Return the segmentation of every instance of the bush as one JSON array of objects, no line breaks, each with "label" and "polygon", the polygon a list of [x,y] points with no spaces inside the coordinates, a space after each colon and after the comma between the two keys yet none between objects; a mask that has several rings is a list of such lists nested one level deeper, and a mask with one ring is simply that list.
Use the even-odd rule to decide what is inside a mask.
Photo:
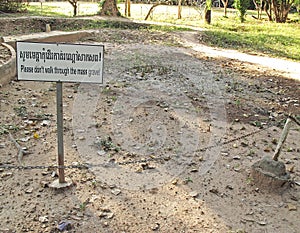
[{"label": "bush", "polygon": [[243,22],[245,21],[245,16],[246,12],[250,5],[250,0],[234,0],[234,5],[235,9],[237,9],[239,13],[239,17],[242,23]]},{"label": "bush", "polygon": [[23,1],[21,0],[0,0],[0,11],[6,13],[14,13],[23,12],[27,9],[25,9],[25,4],[21,2]]}]

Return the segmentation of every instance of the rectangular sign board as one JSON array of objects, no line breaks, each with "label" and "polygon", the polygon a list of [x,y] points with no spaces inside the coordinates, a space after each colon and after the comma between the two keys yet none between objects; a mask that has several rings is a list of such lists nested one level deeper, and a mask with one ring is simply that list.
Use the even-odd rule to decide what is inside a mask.
[{"label": "rectangular sign board", "polygon": [[98,45],[76,44],[27,42],[16,41],[17,71],[17,76],[18,80],[41,81],[68,82],[93,83],[103,83],[103,71],[104,49],[104,45]]}]

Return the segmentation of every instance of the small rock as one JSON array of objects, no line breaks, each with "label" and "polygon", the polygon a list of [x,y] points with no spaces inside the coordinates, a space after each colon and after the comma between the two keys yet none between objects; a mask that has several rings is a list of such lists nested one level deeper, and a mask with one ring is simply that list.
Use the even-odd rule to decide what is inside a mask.
[{"label": "small rock", "polygon": [[233,159],[236,160],[240,160],[242,158],[239,156],[234,156]]},{"label": "small rock", "polygon": [[43,127],[48,126],[50,125],[50,121],[48,120],[43,120],[41,124],[41,126],[45,126]]},{"label": "small rock", "polygon": [[85,215],[81,212],[78,212],[76,215],[78,216],[76,217],[83,218],[84,216]]},{"label": "small rock", "polygon": [[108,219],[112,219],[114,215],[114,213],[110,212],[106,214],[106,218]]},{"label": "small rock", "polygon": [[0,148],[5,148],[5,144],[3,143],[1,143],[0,146]]},{"label": "small rock", "polygon": [[99,150],[101,151],[97,151],[97,154],[101,156],[105,155],[107,153],[103,150]]},{"label": "small rock", "polygon": [[63,231],[72,229],[72,227],[71,222],[65,221],[63,221],[59,223],[58,227],[57,227],[59,231]]},{"label": "small rock", "polygon": [[75,215],[71,215],[70,218],[74,220],[77,220],[78,221],[82,219],[83,218]]},{"label": "small rock", "polygon": [[288,168],[287,169],[290,173],[294,173],[295,165],[294,164]]},{"label": "small rock", "polygon": [[212,189],[208,191],[214,194],[219,195],[219,191],[218,190],[213,188],[214,189]]},{"label": "small rock", "polygon": [[227,185],[226,188],[226,189],[233,190],[233,187],[231,185]]},{"label": "small rock", "polygon": [[227,152],[221,152],[221,155],[224,156],[228,156],[230,154]]},{"label": "small rock", "polygon": [[1,178],[3,178],[8,177],[13,175],[14,174],[10,172],[6,172],[1,174]]},{"label": "small rock", "polygon": [[103,227],[108,227],[109,225],[109,223],[105,221],[104,223],[103,221]]},{"label": "small rock", "polygon": [[179,180],[176,178],[177,179],[173,179],[171,183],[174,185],[176,185],[177,184]]},{"label": "small rock", "polygon": [[258,224],[262,226],[268,225],[267,224],[267,222],[265,221],[257,221]]},{"label": "small rock", "polygon": [[31,139],[29,138],[31,137],[27,137],[25,138],[18,139],[22,142],[26,142]]},{"label": "small rock", "polygon": [[88,202],[93,203],[98,199],[99,199],[101,198],[97,195],[92,195],[90,201]]},{"label": "small rock", "polygon": [[58,175],[54,170],[51,175],[51,177],[54,177],[52,178],[57,177],[58,177]]},{"label": "small rock", "polygon": [[288,203],[288,210],[291,211],[297,211],[297,206],[296,206],[292,204]]},{"label": "small rock", "polygon": [[98,215],[100,218],[111,219],[114,217],[114,213],[108,209],[102,209],[104,210],[100,211]]},{"label": "small rock", "polygon": [[194,197],[194,198],[198,196],[199,195],[197,191],[193,191],[189,193],[189,196]]},{"label": "small rock", "polygon": [[24,124],[25,123],[28,125],[34,125],[34,122],[31,120],[24,120]]},{"label": "small rock", "polygon": [[115,188],[111,190],[111,193],[115,195],[119,195],[121,192],[121,190],[116,188]]},{"label": "small rock", "polygon": [[25,192],[25,193],[29,194],[33,192],[33,188],[29,187],[31,188],[26,189]]},{"label": "small rock", "polygon": [[236,167],[235,166],[234,171],[239,172],[241,169],[242,168]]},{"label": "small rock", "polygon": [[155,223],[151,228],[152,231],[156,231],[159,230],[160,226],[160,224],[159,223]]},{"label": "small rock", "polygon": [[47,223],[49,221],[48,216],[40,216],[39,218],[39,222],[43,223]]},{"label": "small rock", "polygon": [[248,147],[248,143],[242,142],[241,141],[241,146],[244,147]]}]

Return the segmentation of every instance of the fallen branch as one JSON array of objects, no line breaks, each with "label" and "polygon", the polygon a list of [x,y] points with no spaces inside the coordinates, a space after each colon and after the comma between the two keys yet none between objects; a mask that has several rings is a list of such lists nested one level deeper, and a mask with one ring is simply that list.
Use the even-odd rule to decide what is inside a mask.
[{"label": "fallen branch", "polygon": [[289,118],[293,120],[294,122],[300,126],[300,121],[297,120],[297,118],[291,115],[289,115]]},{"label": "fallen branch", "polygon": [[6,129],[2,127],[0,128],[4,131],[2,132],[7,132],[9,136],[11,141],[14,143],[18,150],[18,162],[21,163],[19,164],[23,166],[23,161],[22,163],[23,155],[27,154],[29,153],[20,146],[20,145],[12,135],[9,131],[10,130],[6,130]]}]

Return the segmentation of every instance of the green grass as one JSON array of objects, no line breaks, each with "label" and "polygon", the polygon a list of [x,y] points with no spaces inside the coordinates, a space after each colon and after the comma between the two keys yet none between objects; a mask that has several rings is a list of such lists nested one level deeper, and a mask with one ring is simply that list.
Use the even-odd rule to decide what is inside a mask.
[{"label": "green grass", "polygon": [[235,49],[248,53],[261,54],[265,54],[274,57],[286,58],[291,60],[300,61],[300,23],[291,23],[279,24],[267,21],[259,21],[248,17],[246,23],[239,23],[233,18],[218,18],[213,21],[212,25],[207,27],[208,30],[204,32],[204,42],[210,45],[224,48]]},{"label": "green grass", "polygon": [[69,8],[60,7],[60,5],[48,5],[44,4],[41,8],[40,4],[38,5],[36,4],[32,5],[32,4],[27,7],[28,15],[32,16],[36,16],[59,17],[67,17],[72,16],[70,10],[64,10],[62,9],[67,9]]},{"label": "green grass", "polygon": [[[27,8],[28,10],[29,15],[38,16],[47,16],[68,17],[72,17],[73,15],[73,8],[69,2],[65,1],[66,2],[46,2],[41,5],[39,2],[31,2]],[[99,10],[97,3],[85,2],[79,2],[78,7],[78,14],[79,16],[96,15]]]}]

